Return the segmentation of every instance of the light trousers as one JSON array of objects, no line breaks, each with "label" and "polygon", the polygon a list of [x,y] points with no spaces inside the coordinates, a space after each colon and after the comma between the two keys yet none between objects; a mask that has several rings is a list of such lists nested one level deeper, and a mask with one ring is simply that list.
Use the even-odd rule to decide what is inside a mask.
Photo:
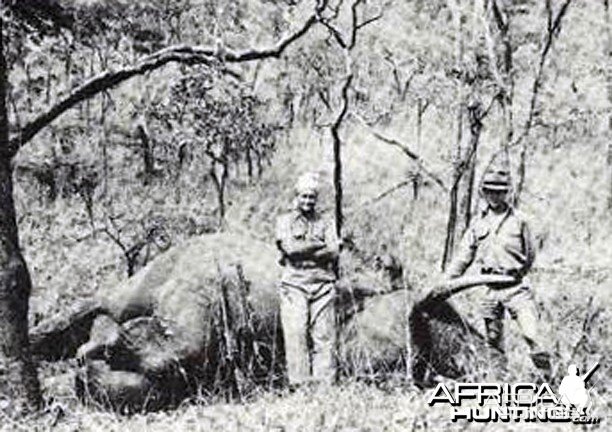
[{"label": "light trousers", "polygon": [[336,376],[336,371],[334,355],[336,340],[336,330],[334,304],[335,290],[333,282],[328,282],[312,284],[291,284],[283,282],[280,288],[280,308],[284,339],[288,378],[291,385],[298,385],[310,382],[334,383]]}]

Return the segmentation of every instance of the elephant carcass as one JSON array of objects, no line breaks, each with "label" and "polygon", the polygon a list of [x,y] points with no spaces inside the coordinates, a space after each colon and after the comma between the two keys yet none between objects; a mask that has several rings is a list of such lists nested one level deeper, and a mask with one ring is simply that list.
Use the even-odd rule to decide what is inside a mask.
[{"label": "elephant carcass", "polygon": [[[279,329],[277,288],[281,269],[277,262],[278,254],[273,246],[244,236],[224,233],[197,237],[160,255],[141,271],[118,286],[100,293],[94,300],[75,307],[71,316],[53,317],[31,331],[32,349],[35,355],[53,359],[77,355],[87,361],[77,383],[77,391],[83,396],[118,407],[129,406],[133,409],[153,409],[177,402],[200,386],[205,386],[207,391],[226,387],[238,392],[251,382],[277,383],[282,378],[283,350]],[[450,359],[442,357],[442,361],[433,362],[431,345],[423,334],[435,334],[431,326],[413,325],[414,319],[409,314],[413,301],[410,291],[389,286],[382,278],[354,274],[339,283],[338,309],[341,322],[339,346],[339,365],[348,372],[373,374],[405,367],[410,339],[424,347],[414,359],[430,364],[443,374]],[[452,325],[442,333],[452,339],[470,330]]]},{"label": "elephant carcass", "polygon": [[381,376],[402,374],[407,375],[419,386],[429,386],[435,384],[436,375],[457,379],[464,376],[474,376],[490,368],[491,359],[499,360],[500,353],[490,348],[481,334],[459,311],[462,307],[452,296],[468,288],[486,285],[502,285],[516,282],[511,277],[495,275],[478,275],[458,278],[450,282],[446,289],[417,301],[413,292],[406,290],[396,290],[366,299],[352,318],[346,322],[341,331],[341,364],[353,373],[377,379]]},{"label": "elephant carcass", "polygon": [[[222,369],[230,362],[239,363],[249,357],[249,369],[255,376],[276,368],[282,359],[277,356],[278,328],[278,301],[276,289],[280,275],[276,250],[269,245],[241,235],[219,234],[195,238],[162,254],[139,272],[116,287],[100,293],[95,298],[74,306],[70,316],[52,317],[33,329],[30,335],[32,350],[35,355],[52,360],[77,355],[88,360],[78,388],[97,399],[112,399],[112,395],[128,394],[133,403],[135,392],[142,400],[136,403],[158,404],[153,396],[158,389],[163,396],[169,395],[168,383],[176,381],[182,392],[194,383],[194,374],[202,382],[224,381],[228,378]],[[134,388],[142,376],[143,392],[123,391],[113,383],[131,382]],[[100,391],[96,382],[109,384],[110,390]]]}]

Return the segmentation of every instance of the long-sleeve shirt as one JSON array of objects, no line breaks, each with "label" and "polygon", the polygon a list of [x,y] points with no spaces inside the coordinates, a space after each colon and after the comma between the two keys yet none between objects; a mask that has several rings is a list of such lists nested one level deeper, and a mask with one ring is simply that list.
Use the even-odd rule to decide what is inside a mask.
[{"label": "long-sleeve shirt", "polygon": [[474,261],[478,266],[481,273],[489,273],[509,275],[521,278],[529,271],[535,258],[535,252],[531,235],[527,222],[512,207],[508,207],[507,211],[500,215],[488,210],[468,228],[446,271],[447,276],[452,278],[461,276]]},{"label": "long-sleeve shirt", "polygon": [[[330,282],[335,280],[335,274],[333,268],[333,263],[338,253],[338,242],[333,222],[316,213],[311,217],[307,217],[297,210],[295,210],[279,217],[277,221],[276,232],[276,242],[282,255],[281,261],[284,266],[282,281],[288,283],[298,285],[323,282]],[[324,245],[323,248],[304,253],[292,254],[293,250],[307,249],[310,245]]]}]

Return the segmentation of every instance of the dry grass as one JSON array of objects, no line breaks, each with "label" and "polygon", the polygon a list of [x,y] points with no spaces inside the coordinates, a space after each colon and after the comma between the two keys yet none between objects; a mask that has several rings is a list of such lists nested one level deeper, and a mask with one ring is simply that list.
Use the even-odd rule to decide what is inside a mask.
[{"label": "dry grass", "polygon": [[[307,389],[291,393],[263,393],[243,404],[229,403],[219,403],[212,405],[189,404],[171,412],[152,413],[121,416],[72,403],[65,407],[61,416],[57,404],[49,413],[22,423],[6,423],[0,426],[0,431],[44,431],[51,430],[59,432],[92,431],[221,431],[397,431],[501,430],[508,431],[517,430],[517,424],[493,424],[489,425],[449,422],[447,408],[428,407],[426,401],[427,394],[410,387],[405,387],[386,390],[356,382],[347,382],[332,388]],[[521,430],[575,431],[578,426],[571,424],[521,424]],[[607,430],[605,419],[603,423],[592,430]]]},{"label": "dry grass", "polygon": [[[302,389],[294,393],[283,390],[267,390],[257,389],[241,402],[203,397],[185,403],[174,411],[154,413],[139,413],[129,416],[104,411],[93,406],[84,406],[77,401],[71,386],[72,377],[66,364],[48,364],[43,367],[47,396],[53,396],[46,413],[17,423],[5,423],[0,426],[0,432],[17,430],[56,431],[244,431],[360,431],[515,430],[560,430],[575,431],[578,426],[570,424],[532,423],[487,424],[453,423],[449,420],[448,407],[429,407],[426,402],[429,392],[418,389],[411,384],[399,381],[370,384],[345,377],[338,386]],[[609,283],[609,275],[590,271],[564,271],[548,272],[541,270],[534,272],[533,278],[543,310],[543,324],[552,324],[547,335],[554,357],[556,376],[551,384],[555,390],[568,363],[574,362],[583,367],[589,367],[598,360],[602,367],[592,378],[592,394],[595,398],[594,415],[602,418],[602,424],[589,426],[587,430],[607,430],[611,421],[612,405],[608,390],[612,381],[611,373],[604,360],[611,351],[609,334],[610,300],[605,291]],[[526,354],[527,348],[517,335],[512,322],[507,327],[510,382],[528,382],[534,379],[534,370]],[[460,299],[467,308],[478,292],[471,297],[467,295]]]}]

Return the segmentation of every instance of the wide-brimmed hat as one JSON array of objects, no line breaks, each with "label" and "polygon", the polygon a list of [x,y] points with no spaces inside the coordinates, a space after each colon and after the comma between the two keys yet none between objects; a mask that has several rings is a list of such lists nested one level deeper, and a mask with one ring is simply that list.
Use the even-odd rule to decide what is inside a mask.
[{"label": "wide-brimmed hat", "polygon": [[502,191],[506,191],[510,190],[512,186],[510,173],[510,169],[508,157],[505,152],[500,152],[493,157],[486,170],[482,178],[481,185],[481,190]]}]

